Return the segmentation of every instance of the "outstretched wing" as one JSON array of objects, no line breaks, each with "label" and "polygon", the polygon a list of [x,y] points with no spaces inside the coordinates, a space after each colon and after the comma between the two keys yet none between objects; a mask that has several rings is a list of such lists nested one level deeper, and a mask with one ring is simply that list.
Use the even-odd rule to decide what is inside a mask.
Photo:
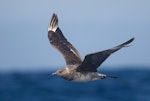
[{"label": "outstretched wing", "polygon": [[99,52],[86,55],[84,61],[83,59],[83,63],[77,68],[77,71],[85,71],[96,72],[98,67],[113,53],[124,47],[125,47],[135,39],[133,38],[128,41],[122,44],[117,46],[110,49]]},{"label": "outstretched wing", "polygon": [[51,44],[53,46],[61,52],[61,53],[64,57],[67,65],[80,64],[82,63],[82,59],[78,51],[73,47],[71,43],[66,40],[68,39],[66,39],[61,31],[58,26],[58,18],[56,14],[53,14],[50,24],[48,27],[48,37]]}]

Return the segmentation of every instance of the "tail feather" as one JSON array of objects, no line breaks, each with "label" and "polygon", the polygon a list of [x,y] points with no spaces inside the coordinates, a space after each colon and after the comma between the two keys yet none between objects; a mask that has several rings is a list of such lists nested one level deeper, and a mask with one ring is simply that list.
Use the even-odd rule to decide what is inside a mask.
[{"label": "tail feather", "polygon": [[119,78],[115,76],[110,76],[106,75],[106,77],[111,78]]},{"label": "tail feather", "polygon": [[117,78],[119,77],[107,75],[103,74],[99,74],[100,79],[111,78]]}]

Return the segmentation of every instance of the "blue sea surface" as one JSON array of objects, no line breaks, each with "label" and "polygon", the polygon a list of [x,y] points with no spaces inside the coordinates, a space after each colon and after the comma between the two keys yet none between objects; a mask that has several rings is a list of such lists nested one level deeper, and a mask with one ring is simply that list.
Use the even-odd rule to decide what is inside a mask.
[{"label": "blue sea surface", "polygon": [[109,70],[101,71],[102,73],[111,75],[119,77],[116,79],[109,78],[101,80],[89,82],[79,83],[68,81],[61,78],[57,76],[52,76],[51,73],[53,71],[41,72],[18,72],[0,73],[0,101],[150,101],[150,69],[132,69],[133,70],[129,69],[125,70]]}]

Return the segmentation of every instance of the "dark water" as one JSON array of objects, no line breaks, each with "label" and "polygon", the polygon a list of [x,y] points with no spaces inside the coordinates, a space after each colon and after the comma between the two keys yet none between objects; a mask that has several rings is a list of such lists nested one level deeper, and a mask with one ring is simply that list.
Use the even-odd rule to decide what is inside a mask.
[{"label": "dark water", "polygon": [[129,70],[107,71],[102,71],[102,73],[104,73],[114,75],[120,77],[116,79],[110,79],[110,78],[92,82],[82,83],[76,83],[68,81],[67,81],[56,76],[51,76],[49,73],[53,71],[41,72],[34,72],[26,73],[28,72],[22,73],[17,72],[9,73],[0,73],[0,101],[150,101],[150,70],[143,70],[140,69],[136,70]]}]

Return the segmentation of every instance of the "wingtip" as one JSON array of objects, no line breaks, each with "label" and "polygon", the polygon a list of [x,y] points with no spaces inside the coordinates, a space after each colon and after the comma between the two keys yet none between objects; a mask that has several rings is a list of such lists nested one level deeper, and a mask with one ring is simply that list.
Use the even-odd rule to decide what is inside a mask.
[{"label": "wingtip", "polygon": [[58,19],[57,14],[53,13],[50,23],[48,27],[48,31],[54,31],[55,32],[58,27]]},{"label": "wingtip", "polygon": [[135,38],[133,36],[130,40],[131,43]]},{"label": "wingtip", "polygon": [[121,45],[121,46],[128,47],[128,43],[129,44],[136,38],[132,37],[131,39]]}]

